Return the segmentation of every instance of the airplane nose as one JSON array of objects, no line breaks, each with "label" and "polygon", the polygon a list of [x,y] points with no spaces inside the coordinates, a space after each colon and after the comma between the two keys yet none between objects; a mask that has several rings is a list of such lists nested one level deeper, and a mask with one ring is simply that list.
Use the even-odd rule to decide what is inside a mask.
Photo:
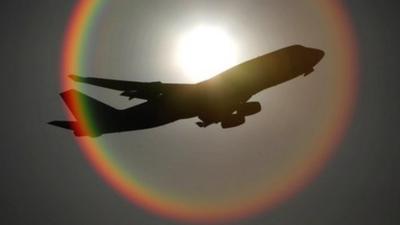
[{"label": "airplane nose", "polygon": [[311,53],[313,60],[313,66],[314,66],[318,63],[319,63],[322,58],[324,57],[325,53],[325,52],[319,49],[316,49],[310,48]]},{"label": "airplane nose", "polygon": [[325,52],[321,50],[317,49],[315,55],[316,53],[317,59],[318,57],[318,62],[325,56]]},{"label": "airplane nose", "polygon": [[315,65],[319,63],[324,56],[325,54],[323,50],[312,48],[305,48],[303,52],[303,56],[302,58],[303,60],[301,61],[303,70],[300,72],[303,73],[306,75],[307,75],[315,70],[314,69]]}]

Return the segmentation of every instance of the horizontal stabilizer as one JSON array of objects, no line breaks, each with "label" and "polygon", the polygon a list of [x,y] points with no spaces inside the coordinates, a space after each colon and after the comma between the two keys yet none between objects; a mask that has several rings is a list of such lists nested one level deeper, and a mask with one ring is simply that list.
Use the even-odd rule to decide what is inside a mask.
[{"label": "horizontal stabilizer", "polygon": [[83,136],[87,136],[96,137],[102,134],[100,133],[85,131],[79,127],[79,126],[78,122],[74,121],[50,121],[52,122],[48,122],[48,124],[66,129],[71,130],[73,131],[75,136],[79,136],[79,137]]},{"label": "horizontal stabilizer", "polygon": [[[111,115],[117,112],[118,110],[106,104],[99,101],[76,90],[71,89],[60,94],[62,98],[70,110],[77,120],[80,120],[83,115],[84,111],[88,111],[91,112],[91,117],[96,115],[100,116]],[[104,119],[109,117],[102,117],[96,119]],[[85,107],[85,109],[82,108]]]},{"label": "horizontal stabilizer", "polygon": [[72,121],[52,121],[47,124],[49,124],[55,126],[60,127],[65,129],[74,130],[74,126],[75,128],[77,124],[76,123],[78,122]]}]

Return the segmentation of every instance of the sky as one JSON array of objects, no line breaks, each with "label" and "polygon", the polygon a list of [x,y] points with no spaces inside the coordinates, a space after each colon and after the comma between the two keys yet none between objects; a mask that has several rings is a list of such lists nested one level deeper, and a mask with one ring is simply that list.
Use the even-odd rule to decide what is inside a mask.
[{"label": "sky", "polygon": [[[163,202],[170,206],[177,202],[201,211],[212,206],[221,210],[228,209],[232,206],[249,205],[277,196],[282,199],[276,204],[266,206],[242,219],[227,222],[234,225],[290,224],[399,224],[400,218],[397,212],[400,205],[400,183],[397,177],[400,142],[396,135],[400,111],[397,66],[397,56],[399,33],[395,1],[346,1],[345,5],[350,18],[358,47],[358,94],[352,105],[354,109],[338,144],[324,146],[320,137],[330,137],[330,129],[342,121],[334,116],[348,108],[340,94],[346,91],[348,76],[355,75],[346,70],[346,57],[352,50],[343,48],[346,44],[334,35],[340,34],[334,26],[322,19],[331,12],[329,8],[322,10],[310,1],[110,1],[101,13],[90,38],[84,75],[127,80],[177,82],[193,82],[175,64],[176,42],[183,33],[201,24],[223,27],[236,42],[238,47],[238,62],[293,44],[298,44],[323,49],[327,54],[312,74],[264,91],[252,99],[262,103],[263,111],[246,119],[246,123],[240,127],[223,130],[216,124],[202,130],[195,125],[195,118],[148,130],[104,135],[96,139],[83,139],[91,143],[99,143],[98,151],[106,152],[124,174],[123,179],[134,180],[144,186],[153,202]],[[0,171],[2,179],[0,186],[0,222],[6,224],[189,224],[177,218],[168,218],[124,196],[85,157],[85,150],[70,132],[46,125],[47,121],[66,118],[66,110],[58,94],[66,88],[60,86],[67,76],[60,73],[62,49],[66,27],[76,2],[72,1],[4,1],[0,12],[2,32],[1,40],[3,77],[1,82],[2,116]],[[128,108],[133,102],[121,98],[117,92],[93,87],[76,86],[76,88],[117,108]],[[283,187],[294,186],[304,180],[306,184],[287,197],[272,188],[275,183],[282,183]],[[293,175],[299,170],[313,168],[315,163],[322,163],[312,176]],[[317,158],[321,154],[329,154],[328,158],[310,164],[307,160]]]}]

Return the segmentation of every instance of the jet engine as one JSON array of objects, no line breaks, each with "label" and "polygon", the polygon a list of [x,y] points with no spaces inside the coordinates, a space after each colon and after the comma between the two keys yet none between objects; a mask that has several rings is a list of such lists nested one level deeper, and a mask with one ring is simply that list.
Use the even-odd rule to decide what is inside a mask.
[{"label": "jet engine", "polygon": [[259,102],[246,102],[248,103],[241,104],[237,109],[237,113],[241,115],[246,116],[250,115],[255,114],[261,111],[261,106]]},{"label": "jet engine", "polygon": [[228,117],[224,118],[221,122],[221,127],[224,128],[224,129],[238,126],[244,123],[245,121],[245,119],[243,115],[235,114],[233,114]]}]

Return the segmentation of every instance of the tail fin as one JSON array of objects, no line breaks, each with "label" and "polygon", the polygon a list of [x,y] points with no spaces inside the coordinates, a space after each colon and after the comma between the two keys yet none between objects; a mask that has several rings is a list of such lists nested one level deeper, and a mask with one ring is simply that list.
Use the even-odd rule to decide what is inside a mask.
[{"label": "tail fin", "polygon": [[80,118],[82,109],[78,108],[76,103],[78,103],[83,107],[87,108],[92,113],[93,111],[93,116],[97,119],[106,119],[104,118],[100,118],[107,115],[111,115],[117,112],[118,110],[93,98],[86,95],[76,90],[71,89],[60,94],[65,103],[68,107],[77,120],[81,119]]},{"label": "tail fin", "polygon": [[88,118],[82,118],[87,112],[89,117],[90,115],[90,120],[93,125],[90,132],[85,131],[80,127],[80,123],[76,121],[55,121],[49,122],[49,124],[66,129],[73,130],[76,136],[90,136],[95,137],[101,135],[110,126],[111,122],[116,116],[118,110],[105,104],[82,93],[76,90],[69,90],[60,94],[63,100],[76,119],[79,121],[84,120],[88,120]]}]

